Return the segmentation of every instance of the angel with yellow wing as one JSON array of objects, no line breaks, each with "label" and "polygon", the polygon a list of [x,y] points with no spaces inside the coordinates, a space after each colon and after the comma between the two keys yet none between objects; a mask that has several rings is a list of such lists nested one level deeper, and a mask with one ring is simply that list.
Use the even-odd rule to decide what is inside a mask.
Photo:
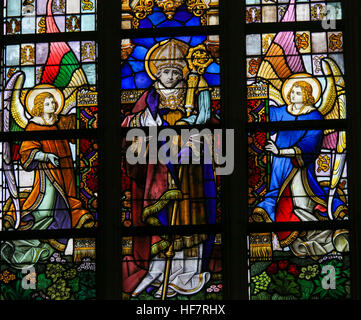
[{"label": "angel with yellow wing", "polygon": [[[14,167],[10,143],[4,143],[3,152],[3,161],[5,168],[5,186],[8,190],[9,197],[3,209],[3,230],[45,230],[90,227],[94,226],[95,222],[94,216],[82,207],[81,201],[77,198],[75,176],[71,149],[69,141],[65,139],[57,140],[38,140],[22,141],[18,150],[20,166],[26,171],[33,173],[31,190],[19,192],[19,178],[15,179]],[[75,115],[73,111],[76,106],[76,98],[78,90],[89,90],[86,76],[79,64],[75,55],[66,43],[50,43],[48,59],[43,71],[40,84],[29,90],[23,89],[26,75],[21,71],[15,72],[7,82],[4,95],[4,108],[3,127],[6,132],[15,129],[29,131],[51,131],[69,129],[75,129]],[[4,242],[1,248],[1,257],[15,267],[21,267],[32,265],[40,261],[45,261],[55,250],[65,252],[71,244],[65,239],[52,239],[48,240],[17,240]],[[47,26],[51,30],[56,31],[56,25],[51,13],[51,1],[49,1]]]},{"label": "angel with yellow wing", "polygon": [[[270,180],[267,192],[264,197],[251,212],[250,222],[279,222],[324,221],[348,219],[347,197],[341,185],[345,173],[346,141],[345,131],[313,129],[282,130],[271,133],[271,138],[266,142],[265,149],[272,158]],[[339,119],[346,119],[346,106],[345,85],[341,70],[335,60],[329,57],[321,58],[324,88],[316,77],[305,71],[304,63],[295,45],[294,32],[280,32],[275,37],[257,71],[257,82],[267,86],[270,105],[269,121],[301,121]],[[295,255],[302,257],[309,256],[316,258],[334,252],[344,252],[349,250],[348,233],[346,229],[337,231],[279,232],[273,235],[273,249],[290,248]],[[329,179],[318,179],[316,163],[324,152],[328,158]],[[251,256],[261,259],[272,253],[271,246],[267,249],[254,247]],[[291,4],[285,17],[291,20],[294,9]]]}]

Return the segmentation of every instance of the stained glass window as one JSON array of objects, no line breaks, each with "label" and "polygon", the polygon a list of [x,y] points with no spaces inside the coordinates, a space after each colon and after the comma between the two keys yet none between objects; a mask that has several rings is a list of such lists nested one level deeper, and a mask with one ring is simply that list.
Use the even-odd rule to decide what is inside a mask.
[{"label": "stained glass window", "polygon": [[[121,125],[125,136],[135,128],[144,128],[144,138],[138,137],[123,144],[121,184],[121,224],[129,236],[122,238],[122,290],[123,298],[139,300],[150,299],[172,300],[185,299],[222,299],[221,233],[219,228],[222,218],[222,205],[221,200],[222,180],[216,171],[217,164],[213,161],[203,162],[208,156],[202,145],[214,146],[220,138],[210,130],[208,135],[198,131],[186,139],[176,132],[170,139],[154,136],[151,130],[155,128],[171,128],[194,129],[220,126],[222,120],[219,34],[210,32],[206,27],[218,25],[218,1],[203,0],[199,1],[150,1],[122,1],[122,29],[138,29],[138,37],[121,38]],[[191,27],[204,27],[202,34],[188,34],[187,28],[178,35],[159,36],[156,31],[167,27],[171,35],[172,27]],[[182,161],[163,163],[159,157],[152,162],[147,159],[169,144],[180,150],[171,149],[170,155]],[[134,151],[137,156],[145,156],[145,162],[129,162],[129,154]],[[198,227],[215,226],[215,232],[207,231],[202,233]],[[154,230],[158,227],[167,227],[166,235],[160,235]],[[139,228],[147,229],[147,236],[136,236]],[[174,227],[185,227],[184,233],[176,233]],[[202,162],[195,163],[195,158],[200,158]],[[141,36],[143,31],[149,33]]]},{"label": "stained glass window", "polygon": [[[359,100],[357,94],[359,58],[349,47],[358,46],[350,21],[358,20],[348,5],[355,0],[256,0],[234,1],[200,0],[0,0],[2,27],[0,49],[0,300],[69,300],[114,299],[131,300],[142,305],[144,300],[153,300],[164,306],[167,301],[238,299],[265,300],[293,300],[348,299],[357,295],[358,241],[358,166]],[[234,130],[234,149],[229,149],[227,132]],[[228,173],[220,171],[230,158],[234,160]]]},{"label": "stained glass window", "polygon": [[219,0],[165,0],[147,1],[139,0],[133,1],[127,0],[122,2],[122,29],[129,29],[155,28],[176,27],[205,26],[218,25],[219,21]]},{"label": "stained glass window", "polygon": [[[89,38],[79,37],[64,39],[65,32],[96,31],[96,1],[72,0],[46,0],[12,1],[3,1],[3,38],[1,50],[1,131],[3,135],[0,144],[1,193],[0,198],[0,237],[0,299],[71,300],[95,299],[96,295],[95,270],[95,231],[99,221],[98,210],[99,140],[96,133],[98,126],[98,50],[94,35],[88,33]],[[56,40],[50,34],[57,34]]]},{"label": "stained glass window", "polygon": [[[343,53],[343,31],[336,28],[324,28],[321,22],[315,22],[312,31],[303,30],[301,21],[334,20],[342,19],[341,2],[290,1],[246,1],[246,24],[280,22],[296,23],[292,30],[286,30],[275,26],[272,33],[267,32],[266,24],[261,25],[260,32],[246,32],[247,115],[250,130],[248,134],[248,204],[250,224],[273,223],[274,229],[265,229],[255,227],[248,237],[249,263],[249,298],[263,300],[278,299],[323,299],[350,298],[350,262],[349,258],[350,232],[336,223],[347,221],[349,217],[349,201],[347,159],[348,155],[347,148],[348,133],[339,121],[347,120],[347,107],[344,58]],[[329,270],[338,275],[333,278],[335,286],[332,290],[324,284]],[[304,223],[318,223],[319,229],[300,231]],[[334,230],[327,230],[325,222],[335,222]],[[327,127],[327,121],[333,121],[339,128]],[[286,230],[281,227],[284,223],[295,226]],[[267,125],[267,129],[259,127],[258,122]]]},{"label": "stained glass window", "polygon": [[[221,201],[221,177],[216,175],[216,167],[209,158],[207,163],[193,163],[194,155],[200,159],[208,158],[209,154],[197,142],[213,147],[221,137],[215,135],[193,132],[191,141],[180,135],[172,136],[168,142],[161,140],[159,145],[156,137],[151,134],[126,143],[122,165],[122,203],[121,222],[123,227],[132,229],[140,227],[147,228],[184,226],[188,227],[203,226],[219,224],[222,218]],[[215,297],[221,297],[220,291],[222,287],[221,278],[221,265],[217,264],[216,282],[212,282],[212,273],[208,272],[211,263],[208,259],[215,259],[218,253],[213,253],[212,248],[221,248],[220,236],[188,232],[183,235],[155,236],[143,237],[131,236],[122,242],[123,252],[128,252],[122,257],[123,283],[123,295],[128,298],[147,299],[182,299],[194,298],[205,299],[213,290]],[[195,88],[185,86],[179,89],[174,79],[170,90],[170,83],[164,82],[168,88],[159,89],[165,79],[160,77],[138,100],[133,107],[133,114],[127,115],[122,124],[123,128],[169,126],[177,125],[187,128],[199,119],[199,124],[206,123],[201,115],[201,107],[210,115],[211,109],[209,88],[204,80],[204,89],[199,94],[207,92],[208,102],[200,98],[199,109],[189,114],[186,120],[181,119],[186,115],[186,110],[176,110],[185,103],[185,96],[190,90],[194,95]],[[161,162],[158,147],[167,143],[180,148],[174,154],[172,149],[170,155],[181,159],[180,163]],[[150,157],[157,153],[159,157],[155,162],[130,163],[129,151],[135,151],[140,156]],[[162,105],[162,89],[166,93],[181,93],[184,89],[184,97],[178,96],[180,102]],[[155,122],[152,115],[144,122],[152,96],[160,96],[158,105],[154,104],[153,111],[159,121]],[[169,251],[173,256],[168,263],[171,269],[177,268],[177,275],[173,271],[163,274],[166,263],[164,254]],[[184,42],[176,39],[168,39],[159,45],[184,46]],[[179,64],[186,66],[183,60],[165,60],[170,67]],[[180,278],[184,280],[188,273],[189,277],[182,285]],[[164,292],[161,283],[169,288]],[[140,106],[146,99],[147,106]],[[162,287],[153,292],[153,288]],[[165,63],[161,60],[155,60],[154,64],[159,61]]]}]

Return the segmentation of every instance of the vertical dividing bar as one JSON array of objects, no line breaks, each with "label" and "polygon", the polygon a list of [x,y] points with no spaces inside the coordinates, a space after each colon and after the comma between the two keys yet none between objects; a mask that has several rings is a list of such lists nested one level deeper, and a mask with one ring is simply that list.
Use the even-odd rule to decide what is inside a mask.
[{"label": "vertical dividing bar", "polygon": [[100,132],[99,151],[100,158],[99,193],[99,221],[97,243],[97,298],[102,299],[121,299],[121,273],[120,238],[118,228],[120,208],[120,128],[120,19],[121,1],[117,0],[98,1],[98,5],[99,61],[99,128]]},{"label": "vertical dividing bar", "polygon": [[360,166],[361,160],[360,144],[361,128],[361,90],[360,92],[361,82],[360,45],[361,43],[359,31],[361,27],[360,19],[361,9],[359,0],[348,0],[343,2],[343,17],[345,22],[344,37],[345,67],[347,103],[347,121],[349,130],[347,132],[348,175],[349,197],[349,209],[351,224],[351,242],[350,246],[351,268],[351,289],[352,299],[361,299],[361,277],[360,273],[361,251],[361,232],[360,234],[361,226],[361,188],[360,184],[361,176],[361,170]]},{"label": "vertical dividing bar", "polygon": [[245,75],[243,66],[244,62],[244,48],[245,38],[243,24],[243,1],[220,1],[221,49],[222,104],[224,111],[224,128],[235,130],[234,161],[234,173],[229,176],[224,176],[223,205],[225,214],[223,216],[223,254],[225,299],[247,299],[247,251],[246,238],[247,210],[247,181],[246,177],[247,171],[247,139],[245,127],[246,115],[245,97],[246,97]]}]

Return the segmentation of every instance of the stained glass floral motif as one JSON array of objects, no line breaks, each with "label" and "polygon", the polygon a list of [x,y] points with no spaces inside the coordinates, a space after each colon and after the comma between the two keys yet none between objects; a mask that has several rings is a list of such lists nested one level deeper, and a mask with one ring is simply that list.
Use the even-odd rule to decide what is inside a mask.
[{"label": "stained glass floral motif", "polygon": [[[269,244],[267,248],[270,254],[267,256],[259,254],[261,246],[265,250],[268,236],[275,239],[277,233],[257,233],[249,235],[250,246],[249,261],[249,275],[250,279],[249,288],[249,295],[251,300],[303,300],[336,299],[349,299],[351,295],[350,276],[350,261],[347,230],[341,230],[335,231],[326,230],[322,231],[293,232],[295,240],[286,246],[280,246],[276,240]],[[328,253],[330,244],[333,243],[333,250]]]},{"label": "stained glass floral motif", "polygon": [[[56,245],[56,241],[52,239],[33,239],[23,240],[1,241],[0,246],[0,300],[42,300],[46,301],[59,300],[87,300],[96,298],[95,275],[95,239],[79,239],[62,239],[63,245]],[[32,250],[26,251],[30,246]]]}]

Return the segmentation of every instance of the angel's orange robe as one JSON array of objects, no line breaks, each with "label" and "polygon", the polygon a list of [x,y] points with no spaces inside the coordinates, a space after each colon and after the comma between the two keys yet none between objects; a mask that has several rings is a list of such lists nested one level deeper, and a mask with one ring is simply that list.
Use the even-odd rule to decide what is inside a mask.
[{"label": "angel's orange robe", "polygon": [[[71,228],[91,227],[94,226],[94,217],[87,210],[82,209],[82,205],[80,200],[76,198],[76,190],[71,151],[67,140],[43,140],[41,141],[26,141],[22,142],[19,153],[21,163],[25,170],[30,171],[35,170],[35,174],[33,188],[31,192],[22,205],[22,218],[38,208],[44,197],[45,191],[45,176],[49,179],[66,205],[67,210],[71,217]],[[54,154],[59,157],[59,167],[55,168],[50,162],[45,162],[33,160],[38,151]],[[53,130],[58,130],[57,125],[47,126],[42,126],[31,122],[26,126],[26,131]],[[54,208],[54,213],[56,212],[57,208]],[[61,210],[62,214],[65,210]]]}]

